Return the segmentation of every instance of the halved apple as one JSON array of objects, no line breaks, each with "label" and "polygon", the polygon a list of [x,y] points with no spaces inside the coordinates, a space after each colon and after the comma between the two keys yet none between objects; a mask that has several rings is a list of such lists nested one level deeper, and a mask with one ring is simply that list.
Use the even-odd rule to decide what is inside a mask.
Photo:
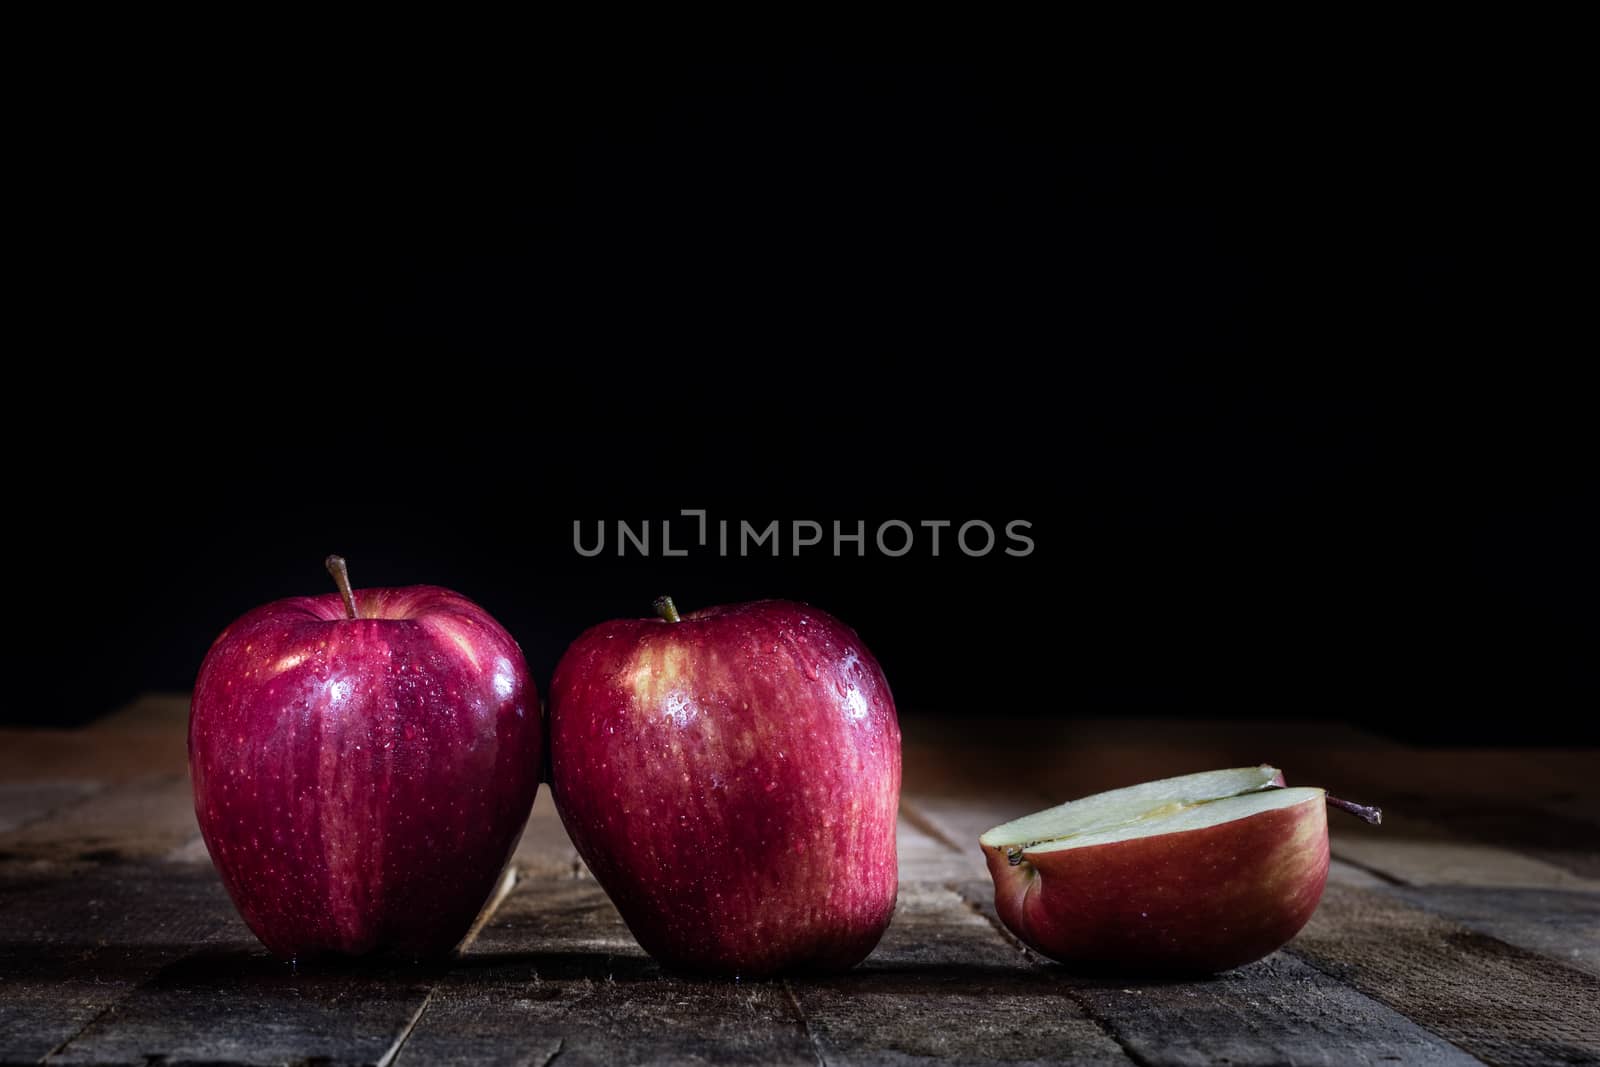
[{"label": "halved apple", "polygon": [[1156,781],[1086,797],[994,827],[980,838],[995,885],[997,911],[1008,928],[1027,945],[1058,962],[1086,971],[1157,975],[1214,973],[1262,958],[1290,940],[1310,920],[1328,877],[1329,853],[1324,791],[1313,788],[1285,788],[1278,769],[1262,766],[1214,771]]}]

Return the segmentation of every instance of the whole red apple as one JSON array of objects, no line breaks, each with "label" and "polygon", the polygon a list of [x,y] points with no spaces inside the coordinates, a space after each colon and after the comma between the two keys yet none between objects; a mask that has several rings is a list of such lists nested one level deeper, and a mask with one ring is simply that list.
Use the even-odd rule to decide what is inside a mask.
[{"label": "whole red apple", "polygon": [[901,765],[899,725],[890,691],[878,664],[853,631],[822,611],[794,602],[766,601],[701,610],[679,617],[669,598],[661,598],[658,618],[610,621],[587,630],[566,652],[553,675],[550,699],[552,788],[559,813],[578,851],[644,948],[670,968],[740,975],[848,969],[871,953],[891,919],[897,892],[896,824]]},{"label": "whole red apple", "polygon": [[447,952],[461,940],[497,882],[528,818],[540,777],[542,745],[538,700],[518,644],[486,611],[457,593],[431,586],[350,591],[342,559],[329,558],[342,594],[281,600],[250,611],[220,634],[201,666],[191,708],[189,751],[198,821],[211,857],[243,919],[272,952],[291,959],[326,952],[357,954],[387,947],[417,957]]},{"label": "whole red apple", "polygon": [[1331,803],[1377,822],[1378,811],[1330,798],[1317,788],[1284,788],[1280,771],[1263,766],[1202,773],[1147,783],[1084,798],[995,827],[980,838],[994,883],[996,911],[1015,936],[1044,955],[1081,970],[1158,976],[1217,972],[1259,959],[1288,942],[1309,921],[1322,893],[1330,866],[1326,806]]}]

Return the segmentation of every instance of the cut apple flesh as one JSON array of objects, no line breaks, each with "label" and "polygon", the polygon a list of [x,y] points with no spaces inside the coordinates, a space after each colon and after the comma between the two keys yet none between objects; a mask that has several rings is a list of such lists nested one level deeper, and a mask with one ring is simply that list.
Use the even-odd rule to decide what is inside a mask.
[{"label": "cut apple flesh", "polygon": [[1217,799],[1182,808],[1169,814],[1153,813],[1141,820],[1115,828],[1049,840],[1026,848],[1026,854],[1034,855],[1110,843],[1158,834],[1169,834],[1197,830],[1261,813],[1310,801],[1322,802],[1323,789],[1301,787],[1277,789]]},{"label": "cut apple flesh", "polygon": [[1281,772],[1268,765],[1205,772],[1150,782],[1089,796],[1002,824],[981,835],[980,842],[987,847],[1033,853],[1069,849],[1151,835],[1198,829],[1265,811],[1288,806],[1322,795],[1322,790],[1274,788],[1282,782]]}]

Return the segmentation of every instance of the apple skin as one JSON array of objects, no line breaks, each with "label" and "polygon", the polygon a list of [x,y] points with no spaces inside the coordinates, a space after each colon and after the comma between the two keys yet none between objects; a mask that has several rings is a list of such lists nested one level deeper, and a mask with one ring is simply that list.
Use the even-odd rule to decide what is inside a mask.
[{"label": "apple skin", "polygon": [[497,882],[529,816],[540,776],[543,743],[537,695],[516,642],[481,606],[440,587],[358,590],[359,619],[348,619],[340,595],[292,598],[258,607],[230,625],[214,643],[199,672],[191,710],[189,748],[197,818],[210,855],[243,919],[268,949],[285,958],[391,949],[417,957],[445,954],[462,939]]},{"label": "apple skin", "polygon": [[570,838],[642,947],[671,970],[741,976],[847,970],[870,954],[890,922],[897,894],[896,824],[901,776],[900,730],[891,693],[877,662],[852,630],[823,612],[797,602],[762,601],[689,613],[679,621],[617,620],[591,628],[570,646],[553,675],[550,696],[551,789]]},{"label": "apple skin", "polygon": [[996,910],[1007,927],[1024,943],[1048,957],[1085,972],[1169,976],[1215,973],[1260,959],[1290,941],[1311,917],[1327,882],[1329,852],[1325,805],[1320,795],[1316,799],[1200,829],[1051,852],[1024,853],[1023,862],[1012,867],[1003,848],[983,847],[995,888]]}]

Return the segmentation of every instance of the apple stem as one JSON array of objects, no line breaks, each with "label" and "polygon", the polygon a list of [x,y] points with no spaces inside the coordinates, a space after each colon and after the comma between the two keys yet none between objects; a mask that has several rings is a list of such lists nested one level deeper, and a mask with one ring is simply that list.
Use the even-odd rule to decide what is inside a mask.
[{"label": "apple stem", "polygon": [[1341,799],[1329,794],[1325,794],[1326,803],[1331,806],[1360,818],[1372,825],[1382,825],[1382,812],[1378,807],[1365,805]]},{"label": "apple stem", "polygon": [[[1341,799],[1325,792],[1324,796],[1326,804],[1362,819],[1372,825],[1382,825],[1382,812],[1380,808],[1361,804]],[[1287,788],[1277,783],[1271,783],[1263,788],[1270,790]]]},{"label": "apple stem", "polygon": [[657,615],[662,619],[670,623],[677,623],[681,621],[679,613],[671,597],[664,595],[654,600],[653,607]]},{"label": "apple stem", "polygon": [[347,565],[343,557],[336,555],[329,555],[325,561],[325,567],[333,578],[343,598],[348,618],[353,620],[360,618],[355,599],[350,583]]}]

